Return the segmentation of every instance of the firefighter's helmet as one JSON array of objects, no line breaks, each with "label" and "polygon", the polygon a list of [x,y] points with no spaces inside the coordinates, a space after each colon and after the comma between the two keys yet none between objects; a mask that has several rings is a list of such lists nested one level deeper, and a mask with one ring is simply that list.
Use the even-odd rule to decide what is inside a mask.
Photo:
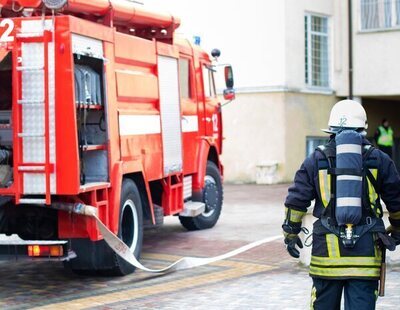
[{"label": "firefighter's helmet", "polygon": [[368,127],[366,111],[360,103],[353,100],[342,100],[335,104],[331,111],[330,117],[328,123],[329,129],[324,129],[325,132],[330,133],[336,133],[344,129],[348,129],[361,130],[363,133]]}]

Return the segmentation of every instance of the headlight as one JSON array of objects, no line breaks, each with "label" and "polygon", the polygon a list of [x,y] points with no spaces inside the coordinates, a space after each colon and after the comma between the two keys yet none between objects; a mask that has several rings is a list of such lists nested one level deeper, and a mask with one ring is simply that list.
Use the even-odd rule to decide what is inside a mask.
[{"label": "headlight", "polygon": [[62,8],[67,4],[67,0],[43,0],[44,3],[47,8],[53,10],[58,10]]}]

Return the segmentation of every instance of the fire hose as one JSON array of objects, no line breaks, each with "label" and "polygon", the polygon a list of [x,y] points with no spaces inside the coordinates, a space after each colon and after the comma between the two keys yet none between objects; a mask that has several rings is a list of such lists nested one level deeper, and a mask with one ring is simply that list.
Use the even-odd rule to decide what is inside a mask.
[{"label": "fire hose", "polygon": [[141,270],[152,273],[168,273],[177,271],[206,265],[210,264],[233,257],[262,245],[283,238],[280,236],[269,237],[251,243],[229,252],[218,256],[208,258],[184,257],[164,268],[160,269],[150,269],[142,265],[136,258],[125,243],[112,232],[107,227],[97,216],[97,208],[79,203],[71,205],[69,204],[58,204],[56,208],[63,210],[86,216],[93,217],[96,221],[103,237],[105,241],[113,251],[130,264]]}]

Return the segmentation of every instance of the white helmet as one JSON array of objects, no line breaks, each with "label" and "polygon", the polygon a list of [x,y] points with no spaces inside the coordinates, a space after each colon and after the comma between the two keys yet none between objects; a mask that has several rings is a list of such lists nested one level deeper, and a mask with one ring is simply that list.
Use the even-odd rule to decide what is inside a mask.
[{"label": "white helmet", "polygon": [[330,133],[335,133],[344,128],[349,129],[362,129],[366,130],[368,127],[366,111],[360,103],[353,100],[342,100],[334,105],[334,107],[332,108],[328,124],[330,129],[324,129],[325,132]]}]

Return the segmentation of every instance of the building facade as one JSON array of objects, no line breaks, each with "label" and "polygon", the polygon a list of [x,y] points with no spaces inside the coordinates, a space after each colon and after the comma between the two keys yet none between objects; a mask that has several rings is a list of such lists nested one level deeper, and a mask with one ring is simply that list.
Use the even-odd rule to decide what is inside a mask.
[{"label": "building facade", "polygon": [[[147,0],[144,4],[156,6],[160,9],[170,11],[182,18],[182,26],[179,31],[187,36],[200,36],[203,47],[210,49],[217,47],[221,49],[223,62],[232,63],[235,73],[236,101],[224,107],[224,129],[226,139],[224,149],[225,179],[230,182],[253,182],[258,181],[272,183],[290,181],[304,158],[329,137],[320,130],[326,128],[330,110],[336,101],[347,97],[349,92],[349,67],[348,2],[340,0],[271,0],[223,1]],[[400,55],[400,0],[352,0],[354,94],[366,109],[369,117],[369,136],[373,136],[375,130],[383,118],[388,118],[397,137],[400,136],[400,65],[395,56]],[[396,160],[400,162],[400,152],[395,152]]]}]

